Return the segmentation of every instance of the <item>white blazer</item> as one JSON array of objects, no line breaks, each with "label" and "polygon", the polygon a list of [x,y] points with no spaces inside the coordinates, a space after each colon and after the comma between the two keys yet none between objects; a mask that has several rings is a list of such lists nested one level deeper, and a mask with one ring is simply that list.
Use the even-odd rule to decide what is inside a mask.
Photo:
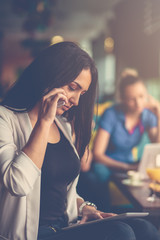
[{"label": "white blazer", "polygon": [[[27,113],[17,113],[0,106],[0,239],[19,240],[36,240],[37,236],[39,220],[40,194],[41,172],[29,157],[21,150],[28,140],[32,130],[31,122]],[[80,196],[76,193],[76,188],[78,177],[68,186],[67,199],[67,211],[70,223],[76,220],[78,215],[76,198]],[[74,149],[77,155],[77,151],[72,143],[71,133],[69,125],[63,118],[57,117],[55,121]]]}]

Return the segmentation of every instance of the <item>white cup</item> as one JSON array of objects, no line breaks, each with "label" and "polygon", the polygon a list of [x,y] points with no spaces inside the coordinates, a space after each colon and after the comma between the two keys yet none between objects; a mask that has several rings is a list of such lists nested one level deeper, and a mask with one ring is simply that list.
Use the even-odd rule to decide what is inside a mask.
[{"label": "white cup", "polygon": [[131,171],[133,170],[127,172],[127,173],[129,180],[130,178],[130,182],[132,185],[136,185],[140,183],[141,183],[141,176],[139,172],[135,171]]}]

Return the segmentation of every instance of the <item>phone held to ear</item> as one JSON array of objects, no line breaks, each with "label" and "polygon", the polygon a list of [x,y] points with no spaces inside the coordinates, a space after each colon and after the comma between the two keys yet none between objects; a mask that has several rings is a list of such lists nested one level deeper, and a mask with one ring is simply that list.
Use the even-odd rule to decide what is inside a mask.
[{"label": "phone held to ear", "polygon": [[57,108],[59,108],[64,105],[65,105],[65,101],[63,100],[59,100],[57,104]]}]

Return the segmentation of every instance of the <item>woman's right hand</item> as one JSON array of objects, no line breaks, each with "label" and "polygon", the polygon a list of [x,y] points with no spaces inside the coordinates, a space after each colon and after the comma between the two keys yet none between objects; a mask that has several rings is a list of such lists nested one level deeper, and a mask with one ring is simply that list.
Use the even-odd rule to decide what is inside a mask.
[{"label": "woman's right hand", "polygon": [[39,113],[38,120],[44,120],[49,123],[52,124],[55,118],[56,113],[57,109],[57,104],[60,99],[64,101],[66,102],[64,103],[68,103],[68,100],[65,91],[61,88],[54,88],[54,89],[44,96],[41,101]]},{"label": "woman's right hand", "polygon": [[139,163],[134,163],[130,164],[126,164],[126,169],[125,170],[127,171],[132,170],[137,171]]}]

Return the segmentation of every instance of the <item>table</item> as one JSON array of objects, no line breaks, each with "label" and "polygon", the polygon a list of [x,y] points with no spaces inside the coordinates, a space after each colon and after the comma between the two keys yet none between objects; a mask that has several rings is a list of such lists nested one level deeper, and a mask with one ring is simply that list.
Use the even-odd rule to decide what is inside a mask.
[{"label": "table", "polygon": [[116,174],[113,174],[112,179],[112,180],[117,186],[124,195],[126,196],[133,206],[134,211],[149,212],[149,217],[153,223],[159,227],[160,219],[160,199],[159,199],[154,202],[149,202],[148,203],[147,198],[150,194],[149,186],[150,180],[146,181],[143,181],[143,186],[139,186],[137,187],[123,184],[121,181],[127,177],[123,174],[119,173]]}]

